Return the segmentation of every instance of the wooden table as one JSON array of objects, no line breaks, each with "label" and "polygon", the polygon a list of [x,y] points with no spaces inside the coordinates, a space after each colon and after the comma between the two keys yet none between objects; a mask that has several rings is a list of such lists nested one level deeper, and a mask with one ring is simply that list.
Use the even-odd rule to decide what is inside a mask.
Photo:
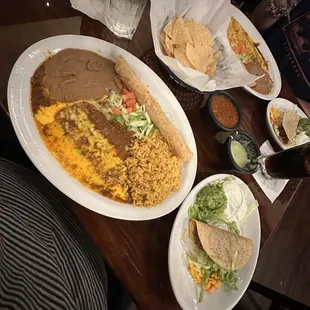
[{"label": "wooden table", "polygon": [[[123,221],[109,218],[97,214],[67,199],[68,204],[81,221],[87,231],[93,239],[106,261],[131,294],[139,309],[179,309],[170,285],[167,262],[168,258],[168,245],[170,233],[177,210],[166,216],[155,220],[140,222]],[[5,97],[8,77],[13,64],[21,52],[31,44],[43,38],[57,34],[68,33],[75,33],[99,37],[125,48],[138,57],[147,49],[152,47],[148,6],[145,11],[136,33],[132,41],[117,38],[100,23],[71,8],[69,2],[64,0],[13,0],[0,2],[0,10],[2,17],[0,21],[0,54],[3,66],[0,75],[0,94],[1,98]],[[252,176],[240,176],[248,184],[260,204],[259,210],[261,219],[262,230],[261,253],[264,248],[301,184],[301,181],[290,181],[277,200],[272,205],[254,180]],[[208,123],[201,118],[202,109],[194,109],[186,112],[196,138],[198,157],[197,182],[210,175],[220,172],[221,168],[221,160],[217,151],[214,135]],[[244,115],[242,128],[255,136],[259,144],[271,138],[267,130],[265,122],[265,114],[267,102],[259,99],[247,93],[241,89],[234,89],[229,91],[241,105]],[[280,96],[297,103],[296,99],[284,80]]]}]

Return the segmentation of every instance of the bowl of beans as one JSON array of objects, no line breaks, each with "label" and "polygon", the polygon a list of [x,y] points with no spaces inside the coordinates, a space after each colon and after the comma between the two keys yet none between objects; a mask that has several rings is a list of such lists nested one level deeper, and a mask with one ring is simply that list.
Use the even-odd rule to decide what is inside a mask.
[{"label": "bowl of beans", "polygon": [[220,91],[222,92],[217,92],[211,95],[208,99],[208,113],[215,125],[217,130],[226,131],[235,131],[240,125],[242,121],[242,113],[240,108],[237,103],[232,96],[231,96],[226,92]]}]

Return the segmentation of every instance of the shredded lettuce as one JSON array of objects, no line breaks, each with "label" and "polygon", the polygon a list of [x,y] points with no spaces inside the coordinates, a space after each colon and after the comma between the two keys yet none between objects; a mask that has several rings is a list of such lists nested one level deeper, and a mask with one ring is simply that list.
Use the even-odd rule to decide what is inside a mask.
[{"label": "shredded lettuce", "polygon": [[[106,102],[106,106],[102,109],[108,119],[112,119],[116,121],[122,125],[128,128],[128,130],[134,131],[136,136],[140,138],[143,136],[147,136],[151,133],[154,126],[146,110],[144,105],[140,105],[137,101],[136,108],[134,112],[129,113],[127,109],[123,107],[122,102],[122,97],[118,94],[113,91],[111,91]],[[115,115],[112,111],[113,106],[117,108],[121,111],[119,115]]]},{"label": "shredded lettuce", "polygon": [[200,284],[199,302],[202,302],[204,294],[206,285],[213,272],[215,272],[219,274],[224,285],[232,289],[236,290],[238,289],[237,284],[237,280],[236,271],[227,270],[223,268],[217,264],[208,256],[206,252],[198,248],[193,248],[193,245],[191,244],[191,240],[188,238],[183,240],[183,245],[187,254],[188,261],[192,263],[196,266],[198,274],[202,269],[204,276]]},{"label": "shredded lettuce", "polygon": [[237,54],[237,56],[242,63],[246,63],[248,60],[248,56],[245,54]]},{"label": "shredded lettuce", "polygon": [[299,133],[302,132],[304,132],[310,139],[310,119],[308,118],[301,118],[299,121],[298,125],[298,129],[297,127]]},{"label": "shredded lettuce", "polygon": [[201,208],[195,204],[189,208],[188,213],[190,219],[194,219],[212,226],[215,226],[219,228],[226,229],[226,228],[231,232],[236,234],[240,234],[240,231],[237,223],[233,221],[228,221],[225,216],[226,215],[215,215],[205,210],[201,210]]}]

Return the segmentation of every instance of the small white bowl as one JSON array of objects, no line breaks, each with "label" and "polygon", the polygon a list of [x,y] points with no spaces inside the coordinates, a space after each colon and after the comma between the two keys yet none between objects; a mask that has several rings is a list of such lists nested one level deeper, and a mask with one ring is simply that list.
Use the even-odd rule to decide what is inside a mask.
[{"label": "small white bowl", "polygon": [[[293,145],[284,145],[280,140],[276,134],[272,125],[270,118],[270,111],[272,107],[275,107],[282,110],[296,111],[298,115],[302,118],[307,118],[307,115],[295,104],[290,101],[283,98],[277,98],[271,101],[270,101],[267,107],[266,114],[266,121],[268,129],[271,135],[282,150],[293,147]],[[310,139],[307,140],[309,141],[303,141],[297,145],[299,145],[310,141]]]}]

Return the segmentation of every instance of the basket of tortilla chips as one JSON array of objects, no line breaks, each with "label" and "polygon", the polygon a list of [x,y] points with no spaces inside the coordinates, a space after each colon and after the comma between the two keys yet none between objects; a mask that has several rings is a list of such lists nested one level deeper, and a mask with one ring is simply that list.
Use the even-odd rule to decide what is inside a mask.
[{"label": "basket of tortilla chips", "polygon": [[231,17],[229,9],[231,5],[229,0],[197,0],[193,1],[185,0],[151,0],[151,21],[152,33],[155,51],[157,56],[174,79],[183,86],[191,90],[203,93],[243,86],[253,82],[256,78],[245,70],[235,54],[231,48],[227,38],[227,31]]}]

